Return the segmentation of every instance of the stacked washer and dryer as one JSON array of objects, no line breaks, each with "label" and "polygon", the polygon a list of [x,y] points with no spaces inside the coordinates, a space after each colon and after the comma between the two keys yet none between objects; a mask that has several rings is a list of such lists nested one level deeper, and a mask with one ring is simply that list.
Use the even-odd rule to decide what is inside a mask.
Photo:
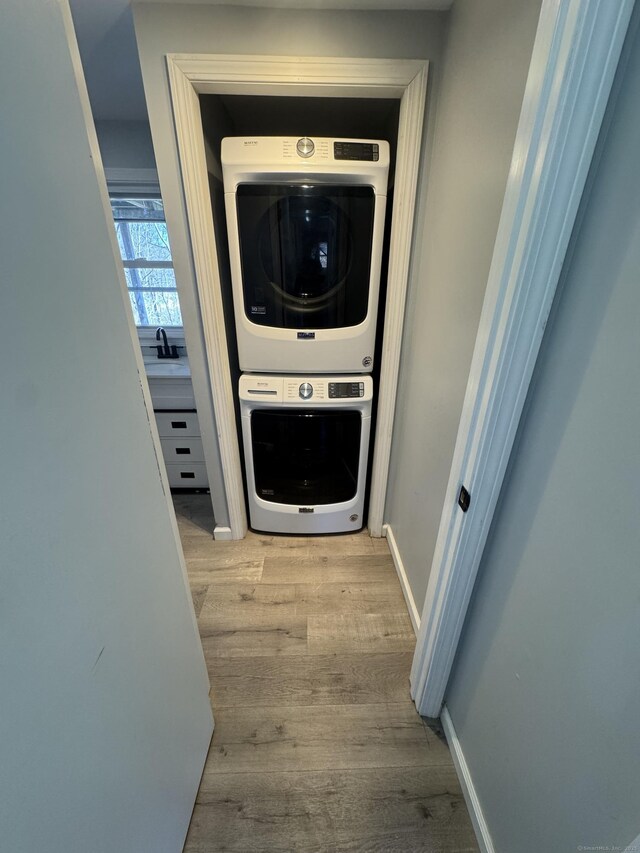
[{"label": "stacked washer and dryer", "polygon": [[300,534],[358,531],[364,524],[363,517],[373,394],[373,367],[389,163],[389,144],[384,141],[296,137],[231,137],[222,140],[222,160],[236,332],[240,367],[239,395],[251,527],[259,531]]}]

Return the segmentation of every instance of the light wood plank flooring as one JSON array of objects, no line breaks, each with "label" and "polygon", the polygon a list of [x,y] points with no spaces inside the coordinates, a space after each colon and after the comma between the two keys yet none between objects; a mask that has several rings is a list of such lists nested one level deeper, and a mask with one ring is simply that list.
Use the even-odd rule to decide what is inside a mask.
[{"label": "light wood plank flooring", "polygon": [[373,540],[366,533],[329,537],[285,537],[251,533],[240,543],[213,541],[210,499],[203,495],[173,496],[211,685],[215,729],[185,847],[185,853],[344,853],[463,853],[478,849],[447,745],[420,719],[409,697],[409,674],[415,638],[385,539]]}]

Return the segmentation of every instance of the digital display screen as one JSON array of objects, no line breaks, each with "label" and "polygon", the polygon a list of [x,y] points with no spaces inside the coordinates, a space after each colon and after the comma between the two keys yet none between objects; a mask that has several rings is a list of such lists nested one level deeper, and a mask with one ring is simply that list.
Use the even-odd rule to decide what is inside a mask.
[{"label": "digital display screen", "polygon": [[341,160],[379,161],[379,145],[375,143],[345,142],[334,142],[334,159]]},{"label": "digital display screen", "polygon": [[364,396],[364,382],[337,382],[335,383],[329,383],[329,398],[347,398]]}]

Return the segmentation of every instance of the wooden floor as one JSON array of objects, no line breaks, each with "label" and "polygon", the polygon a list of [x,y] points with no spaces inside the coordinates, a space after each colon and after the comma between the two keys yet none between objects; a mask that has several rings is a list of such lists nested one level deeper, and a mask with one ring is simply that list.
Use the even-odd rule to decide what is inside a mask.
[{"label": "wooden floor", "polygon": [[346,851],[369,853],[448,853],[478,850],[447,745],[423,723],[410,699],[408,679],[415,639],[386,541],[371,539],[366,533],[328,537],[284,537],[250,533],[244,542],[213,542],[211,505],[208,496],[176,496],[174,500],[210,679],[215,728],[184,853],[255,853],[324,853]]}]

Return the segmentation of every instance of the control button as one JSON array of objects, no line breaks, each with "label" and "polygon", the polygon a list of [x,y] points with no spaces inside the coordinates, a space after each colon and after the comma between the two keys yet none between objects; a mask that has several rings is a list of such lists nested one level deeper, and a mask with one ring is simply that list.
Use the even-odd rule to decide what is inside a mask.
[{"label": "control button", "polygon": [[307,158],[313,155],[315,148],[315,143],[309,138],[305,137],[299,139],[296,146],[298,154],[302,157]]},{"label": "control button", "polygon": [[313,387],[310,383],[304,382],[299,387],[299,394],[300,398],[305,399],[310,399],[313,394]]}]

